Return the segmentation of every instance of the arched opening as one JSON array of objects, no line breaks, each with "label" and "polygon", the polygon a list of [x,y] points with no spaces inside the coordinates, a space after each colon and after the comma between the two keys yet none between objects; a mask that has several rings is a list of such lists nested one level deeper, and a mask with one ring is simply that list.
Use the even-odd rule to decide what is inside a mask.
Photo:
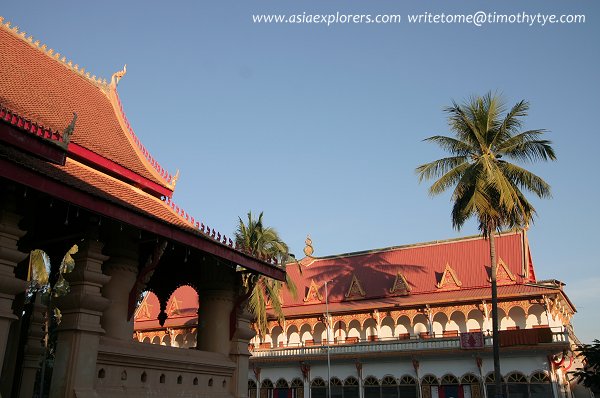
[{"label": "arched opening", "polygon": [[467,322],[464,313],[460,311],[456,311],[451,314],[446,330],[447,331],[458,331],[459,333],[463,333],[467,331]]},{"label": "arched opening", "polygon": [[394,338],[395,327],[395,323],[392,317],[388,316],[386,316],[381,322],[380,331],[378,336],[380,340],[389,340],[393,338]]},{"label": "arched opening", "polygon": [[345,322],[341,321],[337,321],[334,326],[334,339],[335,343],[344,343],[346,338],[346,326]]},{"label": "arched opening", "polygon": [[184,335],[180,333],[176,335],[175,340],[173,346],[176,347],[183,347],[184,345]]},{"label": "arched opening", "polygon": [[273,398],[273,394],[274,386],[270,379],[266,379],[261,383],[260,390],[260,398]]},{"label": "arched opening", "polygon": [[468,318],[466,322],[467,330],[470,332],[480,332],[484,330],[484,315],[480,310],[476,309],[472,310],[468,313]]},{"label": "arched opening", "polygon": [[529,307],[527,315],[527,327],[530,328],[548,326],[548,318],[544,306],[538,304],[534,304]]},{"label": "arched opening", "polygon": [[152,340],[152,344],[159,345],[160,345],[161,341],[160,342],[160,337],[158,336],[154,336]]},{"label": "arched opening", "polygon": [[361,333],[361,340],[368,341],[376,341],[378,336],[377,335],[377,325],[375,319],[371,318],[369,318],[364,321],[363,325],[363,329]]},{"label": "arched opening", "polygon": [[387,376],[383,377],[381,384],[381,398],[399,398],[398,384],[396,380],[393,376]]},{"label": "arched opening", "polygon": [[106,373],[105,369],[101,368],[98,372],[98,378],[101,379],[105,378],[106,377]]},{"label": "arched opening", "polygon": [[177,384],[182,384],[183,382],[183,378],[180,374],[177,378]]},{"label": "arched opening", "polygon": [[[292,396],[299,398],[304,397],[304,384],[302,380],[298,378],[296,378],[291,381]],[[252,398],[254,397],[250,397],[248,398]]]},{"label": "arched opening", "polygon": [[273,393],[273,398],[288,398],[291,393],[290,390],[288,383],[285,379],[281,378],[276,382],[276,384]]},{"label": "arched opening", "polygon": [[314,331],[313,335],[314,343],[319,345],[325,343],[327,340],[327,330],[326,325],[322,322],[318,322],[314,327]]},{"label": "arched opening", "polygon": [[508,314],[510,319],[514,325],[516,329],[525,329],[526,327],[526,319],[527,317],[523,308],[519,307],[520,306],[515,306],[510,309]]},{"label": "arched opening", "polygon": [[410,339],[412,329],[411,322],[409,317],[405,315],[399,317],[396,323],[396,327],[395,336],[402,340],[406,339]]},{"label": "arched opening", "polygon": [[[495,380],[495,376],[493,372],[489,372],[485,379],[485,387],[487,392],[487,396],[490,397],[494,397],[496,392]],[[502,384],[502,389],[503,394],[507,395],[506,385],[504,377],[503,376],[501,380]]]},{"label": "arched opening", "polygon": [[257,389],[257,385],[255,381],[253,380],[248,380],[248,397],[251,398],[255,398],[256,396]]},{"label": "arched opening", "polygon": [[340,379],[334,377],[330,379],[331,397],[332,398],[343,398],[343,385]]},{"label": "arched opening", "polygon": [[437,397],[439,396],[439,382],[436,376],[432,375],[424,375],[421,381],[422,396]]},{"label": "arched opening", "polygon": [[448,322],[448,317],[443,313],[439,312],[434,315],[432,325],[433,336],[436,337],[443,337],[446,326]]},{"label": "arched opening", "polygon": [[358,320],[354,319],[349,323],[348,328],[348,332],[346,340],[347,343],[355,343],[359,341],[361,336],[361,326]]},{"label": "arched opening", "polygon": [[162,384],[165,384],[166,382],[166,378],[165,374],[161,374],[159,378],[159,382]]},{"label": "arched opening", "polygon": [[297,326],[293,325],[288,328],[287,334],[288,336],[288,346],[297,347],[301,345],[299,332]]},{"label": "arched opening", "polygon": [[312,334],[312,329],[310,325],[309,324],[305,324],[301,326],[300,331],[301,340],[304,345],[312,345],[314,344],[314,340]]},{"label": "arched opening", "polygon": [[440,381],[439,391],[438,394],[445,397],[457,397],[461,394],[465,394],[459,384],[459,380],[455,376],[450,374],[445,374]]},{"label": "arched opening", "polygon": [[405,376],[401,377],[398,388],[399,392],[401,398],[417,398],[418,394],[417,387],[417,382],[415,378],[406,374]]},{"label": "arched opening", "polygon": [[413,322],[414,327],[413,325],[414,334],[422,338],[426,338],[429,337],[428,321],[427,317],[423,314],[419,314],[414,317]]},{"label": "arched opening", "polygon": [[326,384],[324,380],[320,378],[315,378],[311,383],[311,398],[327,398],[327,392],[326,388],[327,388]]},{"label": "arched opening", "polygon": [[508,393],[510,397],[528,397],[528,386],[526,377],[522,374],[518,372],[513,372],[506,377],[507,387]]},{"label": "arched opening", "polygon": [[469,373],[462,376],[460,382],[465,396],[478,397],[482,397],[481,385],[478,377]]},{"label": "arched opening", "polygon": [[533,373],[530,378],[530,386],[529,384],[531,398],[541,398],[548,397],[552,396],[552,386],[549,379],[548,375],[544,372],[539,371]]},{"label": "arched opening", "polygon": [[380,385],[378,379],[372,376],[368,376],[364,381],[364,398],[380,398]]},{"label": "arched opening", "polygon": [[359,384],[358,380],[354,377],[349,377],[344,381],[343,390],[343,397],[346,398],[359,398],[360,395],[359,390]]},{"label": "arched opening", "polygon": [[162,339],[161,345],[166,346],[171,346],[171,338],[169,334],[165,334]]},{"label": "arched opening", "polygon": [[284,337],[283,330],[280,326],[276,326],[272,329],[271,334],[271,338],[273,343],[273,347],[283,347],[285,343],[284,341]]}]

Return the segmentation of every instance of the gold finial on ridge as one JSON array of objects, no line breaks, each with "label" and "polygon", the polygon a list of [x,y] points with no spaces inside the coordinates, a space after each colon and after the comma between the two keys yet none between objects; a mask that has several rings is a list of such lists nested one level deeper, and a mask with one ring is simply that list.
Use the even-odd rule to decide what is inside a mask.
[{"label": "gold finial on ridge", "polygon": [[310,235],[307,235],[305,242],[306,245],[304,249],[304,253],[307,257],[311,257],[314,252],[314,249],[312,245],[312,241],[310,237]]},{"label": "gold finial on ridge", "polygon": [[118,84],[121,78],[125,75],[127,71],[126,66],[127,66],[126,63],[121,71],[119,71],[115,72],[112,76],[111,81],[111,86],[115,88]]},{"label": "gold finial on ridge", "polygon": [[172,189],[175,189],[177,182],[180,176],[180,172],[178,168],[177,170],[174,176],[173,176],[171,181]]}]

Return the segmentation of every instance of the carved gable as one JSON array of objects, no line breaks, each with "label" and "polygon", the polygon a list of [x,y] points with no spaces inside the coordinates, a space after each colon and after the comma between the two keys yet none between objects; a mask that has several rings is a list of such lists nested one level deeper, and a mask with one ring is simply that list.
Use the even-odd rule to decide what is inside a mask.
[{"label": "carved gable", "polygon": [[144,299],[141,304],[136,316],[137,319],[150,319],[151,317],[151,312],[150,312],[152,305],[148,304],[148,300]]},{"label": "carved gable", "polygon": [[350,298],[363,297],[366,295],[364,290],[361,285],[359,280],[355,274],[353,274],[352,280],[348,290],[346,294],[345,295],[346,298]]},{"label": "carved gable", "polygon": [[311,283],[305,296],[304,301],[304,302],[315,301],[322,301],[322,296],[319,291],[319,287],[315,283],[314,279],[311,279]]},{"label": "carved gable", "polygon": [[179,315],[180,313],[180,307],[181,301],[179,300],[174,296],[173,297],[168,308],[167,313],[170,316],[175,315]]},{"label": "carved gable", "polygon": [[438,289],[459,289],[462,285],[455,272],[448,263],[446,266],[443,273],[439,283],[436,285]]},{"label": "carved gable", "polygon": [[411,294],[410,293],[411,289],[406,279],[402,273],[398,272],[397,274],[393,285],[389,292],[392,294],[405,295]]},{"label": "carved gable", "polygon": [[[497,282],[497,285],[507,285],[516,283],[516,278],[515,276],[501,258],[500,258],[498,262],[496,278]],[[488,281],[491,283],[491,277]]]}]

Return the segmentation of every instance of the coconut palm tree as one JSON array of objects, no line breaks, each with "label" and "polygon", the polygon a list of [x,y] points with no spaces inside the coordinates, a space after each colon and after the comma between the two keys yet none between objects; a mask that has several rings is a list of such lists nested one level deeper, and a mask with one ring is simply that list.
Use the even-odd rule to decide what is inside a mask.
[{"label": "coconut palm tree", "polygon": [[[282,241],[275,229],[271,227],[265,227],[263,223],[263,212],[259,214],[258,219],[253,218],[252,213],[248,211],[246,224],[240,217],[235,236],[235,244],[252,255],[262,258],[276,258],[280,264],[285,267],[292,258],[289,253],[289,249],[286,243]],[[267,334],[267,305],[270,304],[279,320],[283,324],[284,316],[282,308],[281,295],[284,283],[261,275],[246,273],[243,277],[242,284],[249,294],[248,306],[255,318],[257,327],[261,335]],[[286,280],[285,285],[292,295],[296,297],[296,286],[286,273]]]},{"label": "coconut palm tree", "polygon": [[454,103],[443,110],[448,114],[448,124],[455,137],[433,136],[424,140],[437,144],[451,155],[420,166],[416,169],[420,181],[437,179],[429,189],[430,195],[437,195],[452,188],[453,209],[451,215],[453,225],[458,231],[470,217],[475,217],[479,224],[480,231],[489,241],[491,265],[493,343],[496,396],[502,397],[499,352],[497,298],[495,233],[503,228],[527,227],[536,211],[522,191],[528,191],[541,198],[551,197],[550,186],[540,177],[510,161],[527,162],[556,160],[555,154],[550,141],[542,139],[545,130],[533,130],[521,131],[522,123],[521,118],[527,115],[529,104],[522,100],[507,111],[502,100],[497,96],[489,93],[482,97],[472,97],[463,104]]}]

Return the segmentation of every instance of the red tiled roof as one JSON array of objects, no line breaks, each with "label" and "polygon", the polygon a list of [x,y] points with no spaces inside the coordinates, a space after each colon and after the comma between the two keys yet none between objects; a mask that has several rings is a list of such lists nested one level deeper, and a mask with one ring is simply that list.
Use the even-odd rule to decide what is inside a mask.
[{"label": "red tiled roof", "polygon": [[[64,166],[48,163],[11,147],[0,145],[0,176],[15,180],[46,192],[52,192],[57,186],[66,188],[71,196],[76,192],[87,194],[83,197],[62,198],[77,205],[102,214],[108,217],[119,219],[163,236],[200,249],[264,274],[279,279],[284,278],[284,272],[280,267],[252,257],[204,233],[179,214],[167,203],[125,182],[105,174],[68,157]],[[102,208],[101,203],[113,203],[115,208]],[[129,220],[124,219],[125,214],[121,208],[132,212],[126,214]],[[154,220],[159,224],[148,224],[147,220]],[[95,206],[101,206],[103,214]],[[24,177],[18,173],[27,173]]]},{"label": "red tiled roof", "polygon": [[[287,271],[296,284],[298,296],[295,300],[286,290],[282,298],[286,307],[308,305],[303,301],[313,279],[319,288],[320,294],[324,295],[323,283],[329,280],[329,303],[343,302],[347,303],[356,300],[370,300],[400,295],[390,293],[399,272],[403,275],[410,288],[410,296],[426,293],[435,293],[444,290],[437,287],[448,264],[460,282],[459,295],[470,289],[489,288],[489,242],[481,237],[472,237],[439,242],[420,244],[319,258],[311,262],[306,259],[302,259],[302,274],[299,273],[298,267],[292,264],[287,266]],[[504,233],[496,239],[497,255],[517,279],[513,283],[521,284],[532,279],[524,279],[524,249],[525,241],[523,232]],[[364,297],[357,295],[346,297],[355,275],[364,292]]]},{"label": "red tiled roof", "polygon": [[73,119],[73,112],[77,113],[77,121],[71,142],[89,150],[160,186],[171,189],[171,176],[165,173],[166,178],[160,175],[160,166],[150,157],[130,130],[126,118],[122,115],[115,87],[87,78],[79,69],[75,70],[52,56],[0,22],[0,106],[5,108],[52,131],[63,131]]},{"label": "red tiled roof", "polygon": [[[165,322],[164,327],[184,326],[186,324],[197,324],[198,295],[192,287],[186,286],[181,286],[172,294],[167,303],[166,310],[168,317]],[[150,291],[144,298],[136,311],[134,319],[134,330],[139,331],[161,328],[157,318],[160,312],[160,304],[157,296]]]}]

